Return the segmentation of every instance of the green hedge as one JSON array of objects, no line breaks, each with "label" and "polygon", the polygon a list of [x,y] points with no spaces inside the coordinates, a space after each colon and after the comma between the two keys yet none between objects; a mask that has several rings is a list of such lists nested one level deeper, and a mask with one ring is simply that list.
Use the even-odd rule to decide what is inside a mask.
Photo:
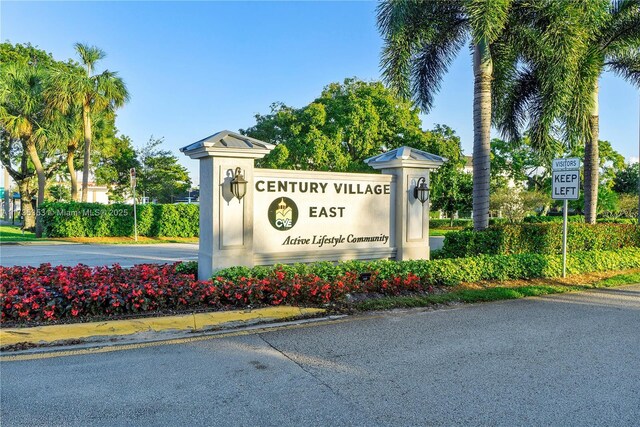
[{"label": "green hedge", "polygon": [[[132,236],[134,232],[133,206],[122,204],[105,205],[97,203],[59,202],[49,202],[43,204],[38,210],[37,214],[42,218],[45,235],[49,237],[111,237]],[[199,230],[199,206],[194,204],[146,204],[137,206],[137,214],[138,232],[139,236],[158,237],[197,237]]]},{"label": "green hedge", "polygon": [[[234,267],[218,271],[214,277],[234,281],[241,281],[245,278],[263,279],[277,277],[277,272],[282,272],[279,280],[300,280],[311,275],[317,276],[324,280],[332,280],[337,277],[344,277],[348,274],[357,274],[363,281],[368,280],[362,273],[371,273],[375,280],[392,280],[398,278],[405,278],[410,275],[419,277],[423,285],[442,285],[451,286],[466,282],[476,282],[486,280],[504,280],[560,277],[562,273],[562,255],[524,254],[515,255],[485,255],[460,259],[451,259],[403,261],[348,261],[335,264],[328,262],[321,262],[309,264],[281,265],[270,267]],[[640,268],[640,248],[628,248],[614,251],[591,251],[571,253],[567,259],[567,274],[575,274]]]},{"label": "green hedge", "polygon": [[[523,221],[525,223],[547,223],[551,222],[554,223],[558,222],[563,223],[563,215],[558,215],[556,216],[529,216],[524,218]],[[580,215],[568,215],[568,222],[579,222],[584,223],[584,216]]]},{"label": "green hedge", "polygon": [[[563,223],[563,216],[558,215],[556,216],[533,216],[525,217],[523,220],[524,223],[546,223],[550,222],[557,223],[555,222]],[[629,224],[635,224],[638,222],[637,218],[597,218],[597,223],[606,223]],[[568,222],[575,222],[584,223],[584,216],[580,215],[569,215],[568,218]]]},{"label": "green hedge", "polygon": [[597,221],[599,223],[606,223],[625,224],[638,224],[638,219],[636,218],[598,218]]},{"label": "green hedge", "polygon": [[[434,255],[439,258],[449,258],[473,256],[481,254],[487,254],[491,255],[528,253],[555,254],[561,253],[562,243],[562,224],[553,223],[529,224],[508,225],[497,227],[491,227],[483,231],[471,231],[467,230],[447,233],[445,237],[443,248]],[[568,223],[567,247],[569,252],[596,250],[610,250],[640,246],[640,226],[625,224],[598,224]]]},{"label": "green hedge", "polygon": [[[437,228],[445,228],[451,226],[451,219],[430,219],[430,228],[436,229]],[[461,219],[454,219],[453,224],[454,227],[473,227],[473,220],[469,218],[463,218]],[[505,218],[489,218],[489,225],[496,225],[505,224],[508,220]]]}]

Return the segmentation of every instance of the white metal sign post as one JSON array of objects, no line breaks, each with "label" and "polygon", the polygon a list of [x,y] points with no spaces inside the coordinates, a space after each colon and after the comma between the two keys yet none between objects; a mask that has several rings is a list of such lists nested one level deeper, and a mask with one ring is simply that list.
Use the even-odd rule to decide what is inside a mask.
[{"label": "white metal sign post", "polygon": [[132,190],[133,200],[134,227],[134,238],[136,242],[138,241],[137,224],[136,201],[136,196],[135,192],[136,186],[136,173],[135,168],[131,168],[130,171],[131,186]]},{"label": "white metal sign post", "polygon": [[568,210],[568,200],[575,200],[579,199],[580,178],[580,162],[578,158],[567,158],[563,159],[554,159],[552,163],[552,199],[557,200],[564,200],[563,211],[563,226],[562,249],[562,278],[566,277],[566,258],[567,236]]}]

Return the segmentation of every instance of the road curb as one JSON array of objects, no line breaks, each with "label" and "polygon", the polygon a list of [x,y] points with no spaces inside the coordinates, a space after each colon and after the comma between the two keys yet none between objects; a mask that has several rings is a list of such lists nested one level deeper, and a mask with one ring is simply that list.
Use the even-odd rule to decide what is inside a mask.
[{"label": "road curb", "polygon": [[4,328],[0,330],[0,348],[21,343],[38,344],[47,344],[60,341],[84,340],[99,337],[123,337],[146,332],[180,331],[193,332],[204,331],[223,326],[236,326],[259,322],[273,321],[321,314],[327,311],[323,309],[281,306],[249,310],[239,310],[189,314],[177,316],[155,317],[137,319],[82,323],[20,328]]}]

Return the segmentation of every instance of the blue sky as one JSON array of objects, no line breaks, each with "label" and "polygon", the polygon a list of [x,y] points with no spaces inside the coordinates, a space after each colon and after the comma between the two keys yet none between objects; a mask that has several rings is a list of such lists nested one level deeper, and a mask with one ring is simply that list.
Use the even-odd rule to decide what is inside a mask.
[{"label": "blue sky", "polygon": [[[14,43],[30,43],[53,54],[56,59],[75,58],[73,43],[79,42],[96,45],[108,53],[98,68],[118,71],[128,85],[132,101],[118,112],[117,126],[122,133],[131,137],[135,146],[141,146],[152,136],[165,138],[165,147],[174,151],[191,172],[192,180],[198,182],[197,163],[178,152],[179,148],[223,129],[236,130],[253,126],[255,113],[268,113],[270,103],[277,101],[296,107],[304,106],[318,96],[325,85],[352,76],[367,80],[379,80],[379,55],[382,43],[375,27],[375,2],[100,2],[15,2],[3,0],[0,4],[0,39]],[[614,148],[629,160],[638,158],[639,94],[634,87],[613,75],[605,74],[601,79],[600,114],[600,138],[611,141]],[[463,50],[446,75],[432,112],[422,116],[424,129],[429,129],[436,123],[449,124],[461,137],[465,154],[472,153],[472,96],[473,86],[470,57],[467,50]]]}]

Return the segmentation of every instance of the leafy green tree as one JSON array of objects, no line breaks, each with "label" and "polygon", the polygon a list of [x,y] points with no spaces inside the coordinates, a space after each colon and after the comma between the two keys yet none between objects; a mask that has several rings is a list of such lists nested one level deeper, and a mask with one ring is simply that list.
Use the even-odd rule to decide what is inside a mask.
[{"label": "leafy green tree", "polygon": [[[625,167],[624,157],[614,149],[609,141],[599,140],[597,149],[599,155],[598,156],[598,165],[599,187],[606,186],[609,188],[613,186],[616,174]],[[573,157],[585,158],[585,145],[578,145],[568,154]],[[588,172],[585,167],[584,175],[587,176]],[[584,183],[586,186],[587,182],[585,177]],[[584,193],[587,193],[586,188]]]},{"label": "leafy green tree", "polygon": [[256,115],[256,125],[239,132],[276,145],[275,149],[258,164],[263,167],[309,170],[357,171],[372,171],[363,161],[369,157],[405,145],[429,151],[437,145],[437,139],[422,130],[417,110],[411,103],[397,98],[379,82],[365,82],[355,79],[347,79],[342,83],[332,83],[325,87],[320,96],[307,106],[297,109],[278,103],[273,104],[269,115]]},{"label": "leafy green tree", "polygon": [[[40,67],[14,63],[3,66],[0,75],[2,94],[0,101],[0,124],[8,137],[21,141],[23,147],[35,169],[38,183],[38,191],[37,200],[38,206],[44,202],[46,179],[45,167],[39,151],[45,143],[47,138],[44,111],[44,98],[42,94],[44,72]],[[36,221],[36,237],[42,237],[42,226],[40,221]],[[29,202],[25,204],[24,215],[30,216]]]},{"label": "leafy green tree", "polygon": [[115,201],[122,202],[131,195],[130,184],[130,169],[133,168],[139,169],[140,167],[136,152],[129,137],[125,136],[122,136],[108,139],[108,143],[101,144],[95,164],[95,174],[98,185],[107,185],[109,189],[109,199]]},{"label": "leafy green tree", "polygon": [[462,152],[460,139],[450,127],[437,124],[434,129],[426,132],[426,141],[424,147],[426,151],[445,157],[448,161],[435,172],[431,174],[430,182],[431,192],[431,207],[435,210],[441,210],[453,221],[457,212],[470,212],[472,208],[472,176],[462,171],[467,161]]},{"label": "leafy green tree", "polygon": [[69,189],[66,185],[62,184],[56,184],[49,186],[48,191],[50,198],[57,202],[62,202],[71,200],[71,193]]},{"label": "leafy green tree", "polygon": [[160,149],[159,146],[163,143],[163,139],[155,139],[152,137],[148,142],[140,151],[138,156],[140,167],[137,171],[137,188],[140,196],[143,194],[158,203],[171,203],[179,194],[184,193],[189,190],[191,183],[187,169],[178,163],[178,158],[169,151]]},{"label": "leafy green tree", "polygon": [[509,181],[516,183],[526,182],[526,188],[530,190],[550,191],[551,163],[553,159],[562,155],[564,148],[559,141],[553,149],[541,152],[533,148],[529,136],[515,141],[505,141],[497,138],[491,140],[491,150],[492,154],[491,165],[492,182],[498,187],[506,187]]},{"label": "leafy green tree", "polygon": [[521,222],[525,216],[538,213],[543,214],[547,211],[551,202],[551,197],[547,194],[536,191],[527,191],[516,185],[515,187],[504,187],[492,192],[491,197],[491,209],[505,217],[512,223]]},{"label": "leafy green tree", "polygon": [[471,175],[463,171],[453,163],[446,162],[432,177],[431,184],[431,191],[432,209],[443,211],[450,218],[452,227],[455,218],[455,214],[459,212],[469,212],[472,208],[472,203],[473,183]]},{"label": "leafy green tree", "polygon": [[[2,97],[0,101],[0,121],[6,137],[11,141],[6,142],[9,154],[4,158],[6,163],[10,163],[20,157],[19,152],[14,152],[21,148],[28,156],[27,170],[32,164],[36,175],[38,184],[37,199],[38,206],[44,202],[47,179],[57,172],[62,163],[60,150],[62,138],[60,123],[60,116],[48,110],[44,95],[44,91],[49,71],[42,65],[35,63],[15,62],[4,65],[0,74]],[[23,201],[27,210],[24,213],[26,223],[24,227],[29,227],[33,223],[27,201],[32,198],[27,192]],[[37,220],[35,225],[36,237],[42,237],[42,226]],[[16,173],[14,178],[24,178],[23,174]],[[19,189],[25,187],[18,185]],[[10,154],[13,148],[14,154]]]},{"label": "leafy green tree", "polygon": [[623,168],[617,172],[613,181],[613,186],[612,188],[615,192],[625,194],[638,195],[638,184],[640,177],[640,163],[635,163],[633,164],[628,164]]},{"label": "leafy green tree", "polygon": [[[57,63],[51,55],[28,44],[13,44],[6,42],[0,44],[0,159],[12,178],[17,184],[21,199],[22,213],[24,219],[23,228],[32,230],[36,225],[35,213],[32,207],[32,200],[44,192],[38,192],[39,187],[44,187],[47,177],[53,173],[56,165],[47,162],[45,140],[48,144],[54,135],[48,127],[52,124],[44,110],[45,105],[42,96],[43,82],[49,69]],[[40,161],[38,180],[38,186],[33,183],[37,170],[30,156],[34,154],[34,145],[36,155]]]},{"label": "leafy green tree", "polygon": [[623,193],[618,195],[618,216],[626,218],[638,218],[638,196],[630,194]]},{"label": "leafy green tree", "polygon": [[47,68],[53,66],[56,62],[50,53],[48,53],[31,45],[30,43],[22,44],[19,43],[13,44],[9,42],[0,43],[0,64],[11,64],[9,63],[33,66],[41,66]]},{"label": "leafy green tree", "polygon": [[34,186],[35,170],[29,161],[29,157],[25,145],[24,140],[12,137],[4,128],[0,128],[0,159],[11,177],[17,185],[21,201],[21,212],[24,219],[23,226],[24,229],[35,229],[35,214],[32,204],[32,199],[37,196],[37,181]]},{"label": "leafy green tree", "polygon": [[107,111],[111,112],[128,101],[129,95],[124,82],[116,73],[106,70],[99,74],[94,74],[94,68],[97,62],[106,56],[105,52],[97,47],[76,43],[75,48],[85,68],[82,72],[78,71],[60,70],[52,76],[51,92],[49,96],[50,103],[56,108],[65,113],[74,106],[81,109],[82,115],[84,147],[82,194],[82,201],[86,201],[88,193],[88,181],[91,170],[91,155],[93,135],[92,128],[92,113]]}]

